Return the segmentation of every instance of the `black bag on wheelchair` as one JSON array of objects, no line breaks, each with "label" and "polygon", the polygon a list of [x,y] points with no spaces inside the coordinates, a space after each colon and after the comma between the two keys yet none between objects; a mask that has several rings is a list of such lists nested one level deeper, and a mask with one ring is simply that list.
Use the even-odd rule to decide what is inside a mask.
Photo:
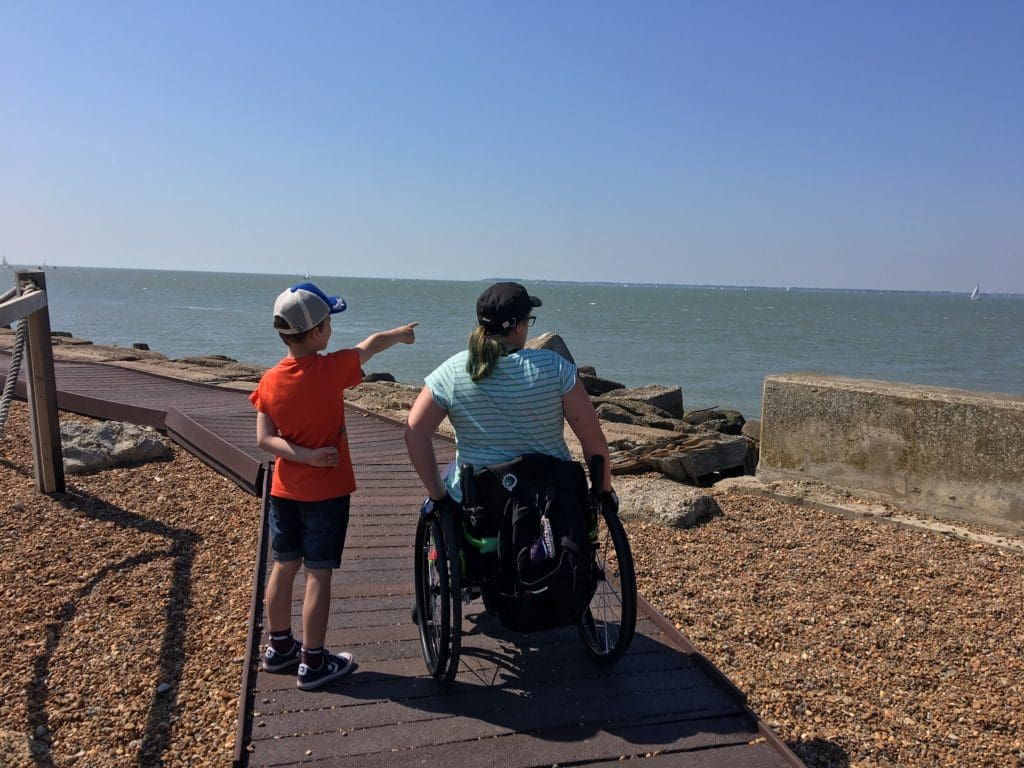
[{"label": "black bag on wheelchair", "polygon": [[484,578],[481,584],[486,607],[495,612],[502,624],[511,629],[525,632],[572,624],[579,620],[595,591],[597,574],[590,534],[595,512],[590,503],[585,471],[578,462],[562,460],[542,454],[526,454],[509,462],[484,468],[475,472],[464,471],[463,502],[467,515],[466,528],[476,536],[498,531],[497,572]]}]

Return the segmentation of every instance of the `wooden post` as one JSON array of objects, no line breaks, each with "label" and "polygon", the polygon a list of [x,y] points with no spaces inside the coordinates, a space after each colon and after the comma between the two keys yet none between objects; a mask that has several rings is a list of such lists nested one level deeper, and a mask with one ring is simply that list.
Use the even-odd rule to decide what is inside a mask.
[{"label": "wooden post", "polygon": [[[48,306],[44,305],[27,315],[27,388],[36,484],[39,490],[44,493],[65,492],[65,484],[62,446],[59,428],[55,376],[51,342]],[[40,270],[18,270],[15,275],[20,291],[24,282],[31,282],[41,291],[45,293],[45,274]]]}]

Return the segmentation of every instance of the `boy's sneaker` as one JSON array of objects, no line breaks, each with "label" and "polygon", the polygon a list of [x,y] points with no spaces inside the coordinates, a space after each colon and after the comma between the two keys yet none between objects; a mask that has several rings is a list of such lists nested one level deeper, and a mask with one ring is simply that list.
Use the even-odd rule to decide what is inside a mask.
[{"label": "boy's sneaker", "polygon": [[320,687],[351,672],[354,666],[353,655],[347,651],[337,655],[324,652],[324,661],[318,669],[311,669],[304,663],[299,665],[296,684],[299,689],[306,690],[312,690]]},{"label": "boy's sneaker", "polygon": [[297,641],[293,641],[292,649],[284,653],[275,651],[272,645],[267,645],[262,661],[262,669],[267,672],[281,672],[294,667],[301,661],[301,644]]}]

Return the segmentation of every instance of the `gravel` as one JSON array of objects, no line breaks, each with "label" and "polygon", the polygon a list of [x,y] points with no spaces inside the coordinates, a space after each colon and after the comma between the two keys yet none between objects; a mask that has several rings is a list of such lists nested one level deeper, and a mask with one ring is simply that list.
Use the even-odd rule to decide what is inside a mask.
[{"label": "gravel", "polygon": [[[259,502],[175,446],[173,460],[67,478],[67,493],[47,497],[35,491],[25,406],[16,402],[0,445],[0,581],[3,585],[3,631],[0,635],[0,766],[180,766],[231,765],[258,524]],[[62,413],[61,420],[87,421]]]},{"label": "gravel", "polygon": [[[749,705],[811,766],[1024,766],[1024,554],[941,534],[860,520],[741,493],[713,491],[723,513],[694,528],[681,531],[628,520],[641,591],[749,696]],[[68,479],[68,494],[50,498],[35,492],[25,407],[17,403],[0,444],[0,554],[5,630],[0,638],[0,766],[62,765],[221,766],[231,762],[258,518],[258,502],[175,446],[173,460]]]},{"label": "gravel", "polygon": [[677,530],[635,522],[626,522],[637,563],[639,590],[749,697],[749,705],[810,766],[1024,766],[1024,554],[937,533],[896,527],[874,520],[851,520],[830,512],[791,506],[767,498],[735,493],[714,493],[723,512],[695,529]]}]

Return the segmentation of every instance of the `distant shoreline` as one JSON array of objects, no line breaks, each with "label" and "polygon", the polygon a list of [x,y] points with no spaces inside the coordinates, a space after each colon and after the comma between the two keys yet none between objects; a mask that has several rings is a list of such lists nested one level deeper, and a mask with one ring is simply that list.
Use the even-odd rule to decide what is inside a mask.
[{"label": "distant shoreline", "polygon": [[[447,282],[488,284],[500,280],[512,280],[527,285],[546,285],[615,286],[627,288],[670,288],[704,290],[747,291],[751,290],[779,292],[930,295],[939,296],[970,296],[972,290],[891,288],[779,285],[753,285],[718,283],[684,283],[619,280],[601,280],[587,281],[521,277],[483,277],[475,278],[453,277],[417,277],[398,275],[386,276],[330,274],[317,274],[305,279],[303,275],[272,272],[240,272],[209,269],[196,269],[192,270],[109,266],[47,264],[42,267],[42,271],[83,269],[110,271],[224,275],[233,276],[258,275],[262,277],[281,277],[283,281],[320,280],[375,280],[383,282]],[[1019,291],[1007,291],[981,292],[984,298],[1024,299],[1024,288]],[[19,270],[40,269],[39,265],[9,264],[10,271]]]}]

